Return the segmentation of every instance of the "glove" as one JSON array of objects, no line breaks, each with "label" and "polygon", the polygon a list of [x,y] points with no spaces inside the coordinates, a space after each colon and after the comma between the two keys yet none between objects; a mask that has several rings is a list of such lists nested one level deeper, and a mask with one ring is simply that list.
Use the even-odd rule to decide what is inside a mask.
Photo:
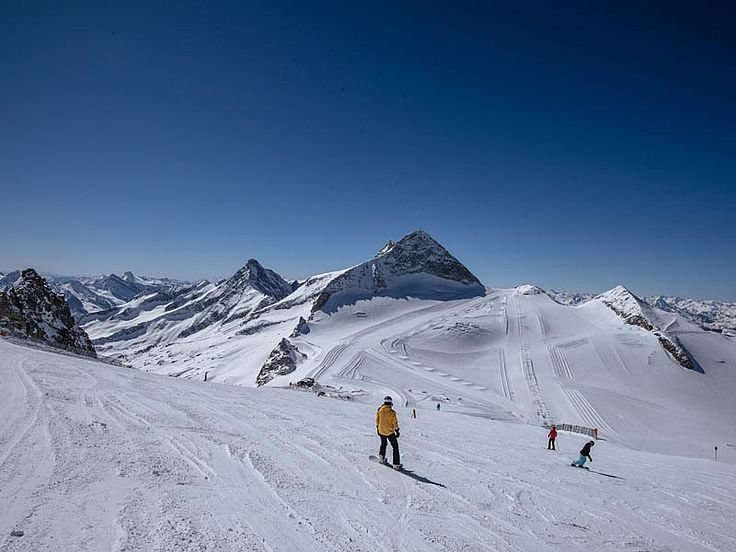
[{"label": "glove", "polygon": [[397,438],[401,437],[400,436],[400,430],[397,428],[395,432],[396,439]]}]

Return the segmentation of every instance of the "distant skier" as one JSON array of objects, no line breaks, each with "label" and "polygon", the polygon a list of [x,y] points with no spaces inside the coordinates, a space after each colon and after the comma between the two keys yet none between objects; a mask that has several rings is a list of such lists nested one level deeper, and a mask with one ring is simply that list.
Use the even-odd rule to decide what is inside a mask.
[{"label": "distant skier", "polygon": [[376,415],[376,429],[381,442],[379,452],[379,459],[381,463],[386,463],[386,454],[387,442],[391,443],[393,455],[393,468],[400,471],[403,467],[400,460],[398,440],[400,433],[396,414],[392,407],[392,398],[386,395],[382,404],[378,409]]},{"label": "distant skier", "polygon": [[555,426],[552,426],[552,427],[548,434],[548,450],[556,450],[556,443],[555,445],[557,435],[557,431]]},{"label": "distant skier", "polygon": [[436,410],[439,411],[441,410],[441,407],[439,401],[436,406]]},{"label": "distant skier", "polygon": [[587,460],[593,461],[590,455],[590,450],[595,444],[595,442],[591,440],[592,441],[587,442],[580,451],[578,459],[570,465],[578,467],[583,467]]}]

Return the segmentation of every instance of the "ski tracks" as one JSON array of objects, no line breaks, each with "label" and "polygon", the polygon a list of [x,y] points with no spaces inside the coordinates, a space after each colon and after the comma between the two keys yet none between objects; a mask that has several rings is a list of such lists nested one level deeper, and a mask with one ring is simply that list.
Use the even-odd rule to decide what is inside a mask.
[{"label": "ski tracks", "polygon": [[570,387],[562,386],[563,391],[580,416],[589,427],[601,429],[610,433],[614,430],[609,426],[583,394],[578,390]]},{"label": "ski tracks", "polygon": [[506,360],[505,350],[502,348],[498,350],[499,356],[500,378],[501,382],[501,386],[502,392],[505,398],[512,401],[514,400],[514,395],[509,379]]},{"label": "ski tracks", "polygon": [[564,348],[552,345],[548,345],[547,347],[554,373],[558,378],[570,380],[574,380],[575,378],[572,368],[566,356]]},{"label": "ski tracks", "polygon": [[542,394],[535,371],[533,361],[531,357],[525,335],[523,321],[523,316],[521,308],[521,303],[518,292],[514,293],[517,310],[517,318],[519,342],[519,354],[521,365],[522,373],[527,383],[536,411],[537,416],[543,423],[550,423],[552,419]]}]

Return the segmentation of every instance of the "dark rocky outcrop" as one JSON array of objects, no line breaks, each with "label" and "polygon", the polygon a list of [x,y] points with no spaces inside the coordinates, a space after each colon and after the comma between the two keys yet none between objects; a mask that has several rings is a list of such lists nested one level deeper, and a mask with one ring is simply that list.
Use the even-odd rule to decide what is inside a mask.
[{"label": "dark rocky outcrop", "polygon": [[77,326],[71,313],[69,306],[63,296],[53,292],[45,280],[34,269],[30,268],[22,271],[21,276],[6,292],[0,292],[0,327],[16,335],[45,342],[53,346],[96,357],[94,348],[87,334]]},{"label": "dark rocky outcrop", "polygon": [[294,329],[290,337],[294,338],[299,336],[309,334],[310,330],[308,322],[302,317],[300,317],[296,327]]},{"label": "dark rocky outcrop", "polygon": [[302,353],[285,338],[284,337],[272,351],[260,371],[257,377],[256,382],[258,386],[264,385],[276,377],[286,375],[295,371],[298,362],[306,358],[306,355]]}]

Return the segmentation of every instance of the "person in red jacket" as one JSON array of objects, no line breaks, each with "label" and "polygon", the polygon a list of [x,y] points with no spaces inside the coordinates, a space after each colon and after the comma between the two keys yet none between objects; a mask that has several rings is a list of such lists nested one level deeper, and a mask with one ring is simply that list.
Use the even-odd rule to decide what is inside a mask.
[{"label": "person in red jacket", "polygon": [[557,435],[557,431],[555,426],[552,426],[552,427],[548,434],[548,450],[556,450],[555,442],[556,440]]}]

